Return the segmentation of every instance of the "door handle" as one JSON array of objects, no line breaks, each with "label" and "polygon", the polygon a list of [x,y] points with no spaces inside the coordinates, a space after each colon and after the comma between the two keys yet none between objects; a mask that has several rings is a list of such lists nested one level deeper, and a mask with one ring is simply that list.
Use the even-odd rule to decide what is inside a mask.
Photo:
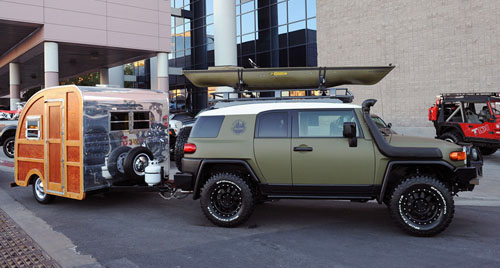
[{"label": "door handle", "polygon": [[294,151],[313,151],[313,148],[312,147],[308,147],[300,146],[298,147],[294,147]]}]

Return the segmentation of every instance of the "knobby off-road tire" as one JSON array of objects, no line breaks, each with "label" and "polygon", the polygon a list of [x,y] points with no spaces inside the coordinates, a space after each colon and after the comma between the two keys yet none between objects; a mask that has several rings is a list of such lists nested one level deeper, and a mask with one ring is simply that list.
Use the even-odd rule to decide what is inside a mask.
[{"label": "knobby off-road tire", "polygon": [[15,137],[10,137],[6,139],[3,144],[3,150],[6,156],[10,158],[14,158],[15,141]]},{"label": "knobby off-road tire", "polygon": [[490,155],[495,153],[498,149],[498,147],[479,147],[480,151],[482,155]]},{"label": "knobby off-road tire", "polygon": [[223,227],[233,227],[243,223],[250,217],[254,209],[255,205],[254,195],[250,187],[247,182],[237,175],[229,173],[217,173],[207,180],[203,187],[201,194],[200,203],[203,212],[208,219],[216,225]]},{"label": "knobby off-road tire", "polygon": [[460,135],[458,133],[454,132],[446,132],[439,136],[438,138],[449,142],[457,144],[457,143],[462,141],[462,139]]},{"label": "knobby off-road tire", "polygon": [[174,151],[174,156],[176,167],[180,170],[178,171],[182,171],[182,159],[184,155],[184,144],[187,143],[192,127],[183,127],[179,132],[178,137],[177,135]]},{"label": "knobby off-road tire", "polygon": [[450,190],[441,182],[430,176],[412,176],[402,181],[393,191],[389,208],[391,217],[396,224],[409,234],[416,236],[433,236],[445,230],[451,222],[454,215],[454,202]]}]

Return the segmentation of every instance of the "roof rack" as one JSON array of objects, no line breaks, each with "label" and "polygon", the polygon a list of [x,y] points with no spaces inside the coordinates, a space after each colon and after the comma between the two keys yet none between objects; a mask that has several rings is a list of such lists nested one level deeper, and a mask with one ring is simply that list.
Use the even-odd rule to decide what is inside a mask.
[{"label": "roof rack", "polygon": [[[252,91],[230,92],[220,92],[210,93],[212,97],[211,101],[216,103],[219,102],[251,101],[292,100],[302,100],[325,99],[337,99],[345,103],[351,103],[354,98],[353,94],[346,88],[324,88],[320,89],[307,89],[299,90],[295,89],[285,90],[264,90]],[[305,92],[305,96],[290,96],[290,92]],[[320,96],[314,96],[313,92],[320,90]],[[288,92],[288,94],[283,94],[284,92]]]},{"label": "roof rack", "polygon": [[496,92],[472,92],[470,93],[442,93],[441,95],[441,99],[445,102],[451,102],[455,101],[458,102],[462,101],[469,102],[486,102],[491,100],[500,101],[500,93]]}]

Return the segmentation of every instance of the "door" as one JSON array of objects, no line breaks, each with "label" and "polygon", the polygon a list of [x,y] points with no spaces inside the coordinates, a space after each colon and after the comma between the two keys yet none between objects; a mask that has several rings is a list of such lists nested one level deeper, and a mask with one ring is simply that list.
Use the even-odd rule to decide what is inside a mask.
[{"label": "door", "polygon": [[496,139],[495,127],[494,116],[491,112],[488,103],[469,103],[467,107],[464,112],[466,121],[460,124],[465,137],[471,139],[472,141],[476,139]]},{"label": "door", "polygon": [[[325,194],[361,194],[365,191],[373,191],[375,165],[374,148],[371,140],[365,140],[355,113],[351,108],[346,110],[317,110],[297,111],[293,113],[292,152],[292,174],[294,191],[304,193],[316,193],[321,192]],[[357,127],[357,147],[349,147],[348,139],[343,137],[343,122],[355,122]]]},{"label": "door", "polygon": [[47,192],[51,193],[64,194],[63,164],[64,164],[63,155],[63,121],[63,100],[55,99],[49,99],[45,101],[45,132],[46,154],[46,170],[45,175]]},{"label": "door", "polygon": [[257,164],[267,183],[269,184],[292,185],[291,168],[291,152],[290,148],[291,136],[291,131],[289,113],[286,111],[273,111],[259,114],[257,119],[254,143],[254,150]]}]

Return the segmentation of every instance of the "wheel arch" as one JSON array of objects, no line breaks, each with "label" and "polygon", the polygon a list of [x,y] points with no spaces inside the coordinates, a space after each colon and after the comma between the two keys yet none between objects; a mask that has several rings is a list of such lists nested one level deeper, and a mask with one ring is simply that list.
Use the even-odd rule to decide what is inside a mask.
[{"label": "wheel arch", "polygon": [[196,199],[200,198],[200,194],[201,188],[206,180],[213,174],[220,170],[221,171],[226,171],[238,173],[242,175],[244,179],[257,188],[260,183],[259,179],[251,167],[246,161],[242,160],[232,160],[218,159],[216,160],[203,160],[201,164],[197,173],[194,185],[193,192],[193,199]]},{"label": "wheel arch", "polygon": [[440,136],[444,134],[444,133],[451,132],[457,133],[463,139],[465,138],[464,134],[462,130],[459,126],[444,125],[439,127],[439,133],[437,133],[439,137]]},{"label": "wheel arch", "polygon": [[391,161],[387,166],[382,183],[380,193],[376,200],[380,203],[383,203],[384,198],[396,184],[409,175],[416,174],[433,175],[440,181],[446,184],[452,183],[453,174],[455,167],[449,163],[443,160],[438,160],[434,161]]},{"label": "wheel arch", "polygon": [[23,185],[19,184],[17,185],[23,186],[27,186],[33,184],[35,179],[37,176],[41,179],[42,183],[46,183],[44,182],[44,178],[41,172],[37,169],[32,169],[27,173],[24,182],[25,180],[25,184]]}]

